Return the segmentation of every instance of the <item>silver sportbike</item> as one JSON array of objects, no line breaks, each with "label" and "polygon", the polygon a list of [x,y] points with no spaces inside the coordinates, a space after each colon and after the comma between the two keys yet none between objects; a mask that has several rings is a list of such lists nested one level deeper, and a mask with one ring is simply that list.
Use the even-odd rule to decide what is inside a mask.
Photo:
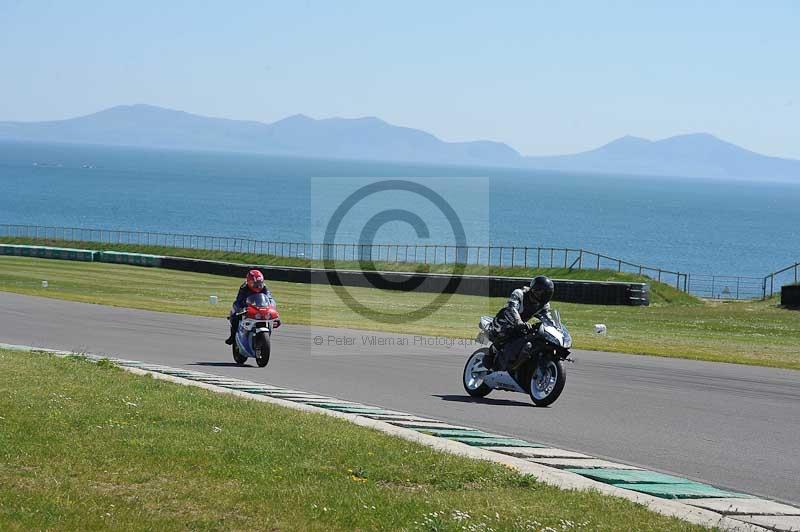
[{"label": "silver sportbike", "polygon": [[[471,397],[485,397],[494,389],[528,394],[536,406],[548,406],[558,399],[564,388],[566,380],[565,361],[569,359],[572,340],[567,328],[561,321],[558,311],[552,311],[548,308],[535,315],[540,321],[539,325],[530,329],[522,338],[508,341],[501,348],[495,345],[496,336],[492,324],[493,317],[481,316],[476,341],[487,346],[477,350],[468,359],[463,372],[463,384],[466,391]],[[501,353],[501,349],[513,349],[516,353]]]}]

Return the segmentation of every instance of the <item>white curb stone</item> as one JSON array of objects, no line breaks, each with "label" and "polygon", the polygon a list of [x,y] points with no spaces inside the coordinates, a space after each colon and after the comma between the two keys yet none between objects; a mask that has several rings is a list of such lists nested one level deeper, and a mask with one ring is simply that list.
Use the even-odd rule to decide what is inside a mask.
[{"label": "white curb stone", "polygon": [[268,392],[273,390],[276,388],[271,387],[253,386],[255,385],[239,382],[238,383],[230,384],[229,387],[236,389],[250,390],[254,390]]},{"label": "white curb stone", "polygon": [[591,458],[587,459],[563,458],[529,458],[528,460],[544,465],[561,468],[596,468],[615,469],[640,470],[641,468],[625,464],[617,463],[605,460]]},{"label": "white curb stone", "polygon": [[534,448],[512,447],[499,447],[484,447],[488,450],[521,458],[560,458],[583,459],[594,459],[593,457],[580,453],[554,448]]},{"label": "white curb stone", "polygon": [[751,516],[737,516],[733,519],[740,520],[778,532],[800,532],[800,516],[758,516],[755,515]]},{"label": "white curb stone", "polygon": [[772,501],[761,499],[739,498],[707,498],[703,499],[698,499],[688,500],[687,504],[707,509],[728,515],[777,515],[800,516],[800,508],[796,508],[788,505]]},{"label": "white curb stone", "polygon": [[369,414],[368,417],[375,420],[384,421],[392,421],[390,422],[398,421],[421,422],[434,422],[436,421],[428,418],[419,417],[412,415],[408,414],[404,415],[394,414]]},{"label": "white curb stone", "polygon": [[276,397],[286,398],[315,400],[319,402],[329,402],[351,404],[357,404],[352,402],[320,395],[308,393],[294,392],[286,392],[272,389],[274,390],[264,390],[270,395]]},{"label": "white curb stone", "polygon": [[460,430],[472,430],[468,427],[448,424],[443,422],[427,422],[421,421],[417,422],[411,421],[389,421],[392,425],[409,428],[426,429],[437,429]]}]

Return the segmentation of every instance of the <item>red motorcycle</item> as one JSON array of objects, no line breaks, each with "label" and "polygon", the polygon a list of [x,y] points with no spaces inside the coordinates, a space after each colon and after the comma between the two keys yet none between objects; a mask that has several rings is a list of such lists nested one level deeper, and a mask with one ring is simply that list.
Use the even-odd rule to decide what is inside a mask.
[{"label": "red motorcycle", "polygon": [[244,365],[248,358],[255,358],[258,367],[265,367],[269,361],[271,349],[271,337],[273,330],[279,327],[281,323],[278,311],[274,300],[266,294],[259,293],[249,296],[246,300],[246,308],[236,314],[241,317],[232,347],[234,361],[239,365]]}]

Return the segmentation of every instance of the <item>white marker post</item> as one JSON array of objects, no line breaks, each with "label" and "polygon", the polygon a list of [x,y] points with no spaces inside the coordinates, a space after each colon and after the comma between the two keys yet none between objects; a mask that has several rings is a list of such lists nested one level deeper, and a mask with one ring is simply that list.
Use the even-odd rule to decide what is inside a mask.
[{"label": "white marker post", "polygon": [[214,305],[216,305],[218,302],[218,296],[214,295],[210,295],[209,298],[209,304]]}]

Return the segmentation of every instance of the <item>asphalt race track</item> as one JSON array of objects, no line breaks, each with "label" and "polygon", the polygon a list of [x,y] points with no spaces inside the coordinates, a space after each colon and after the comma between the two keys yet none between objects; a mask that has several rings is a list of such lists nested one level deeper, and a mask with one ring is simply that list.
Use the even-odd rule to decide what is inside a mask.
[{"label": "asphalt race track", "polygon": [[[632,464],[794,504],[800,503],[800,371],[795,371],[575,350],[563,396],[550,408],[534,408],[526,395],[495,391],[481,402],[468,399],[461,385],[461,374],[466,358],[476,346],[444,345],[437,339],[349,330],[285,325],[275,332],[270,364],[265,368],[234,366],[229,347],[221,342],[228,333],[226,320],[116,308],[0,293],[0,342],[106,354],[268,383],[400,410]],[[220,304],[221,315],[228,308]]]}]

